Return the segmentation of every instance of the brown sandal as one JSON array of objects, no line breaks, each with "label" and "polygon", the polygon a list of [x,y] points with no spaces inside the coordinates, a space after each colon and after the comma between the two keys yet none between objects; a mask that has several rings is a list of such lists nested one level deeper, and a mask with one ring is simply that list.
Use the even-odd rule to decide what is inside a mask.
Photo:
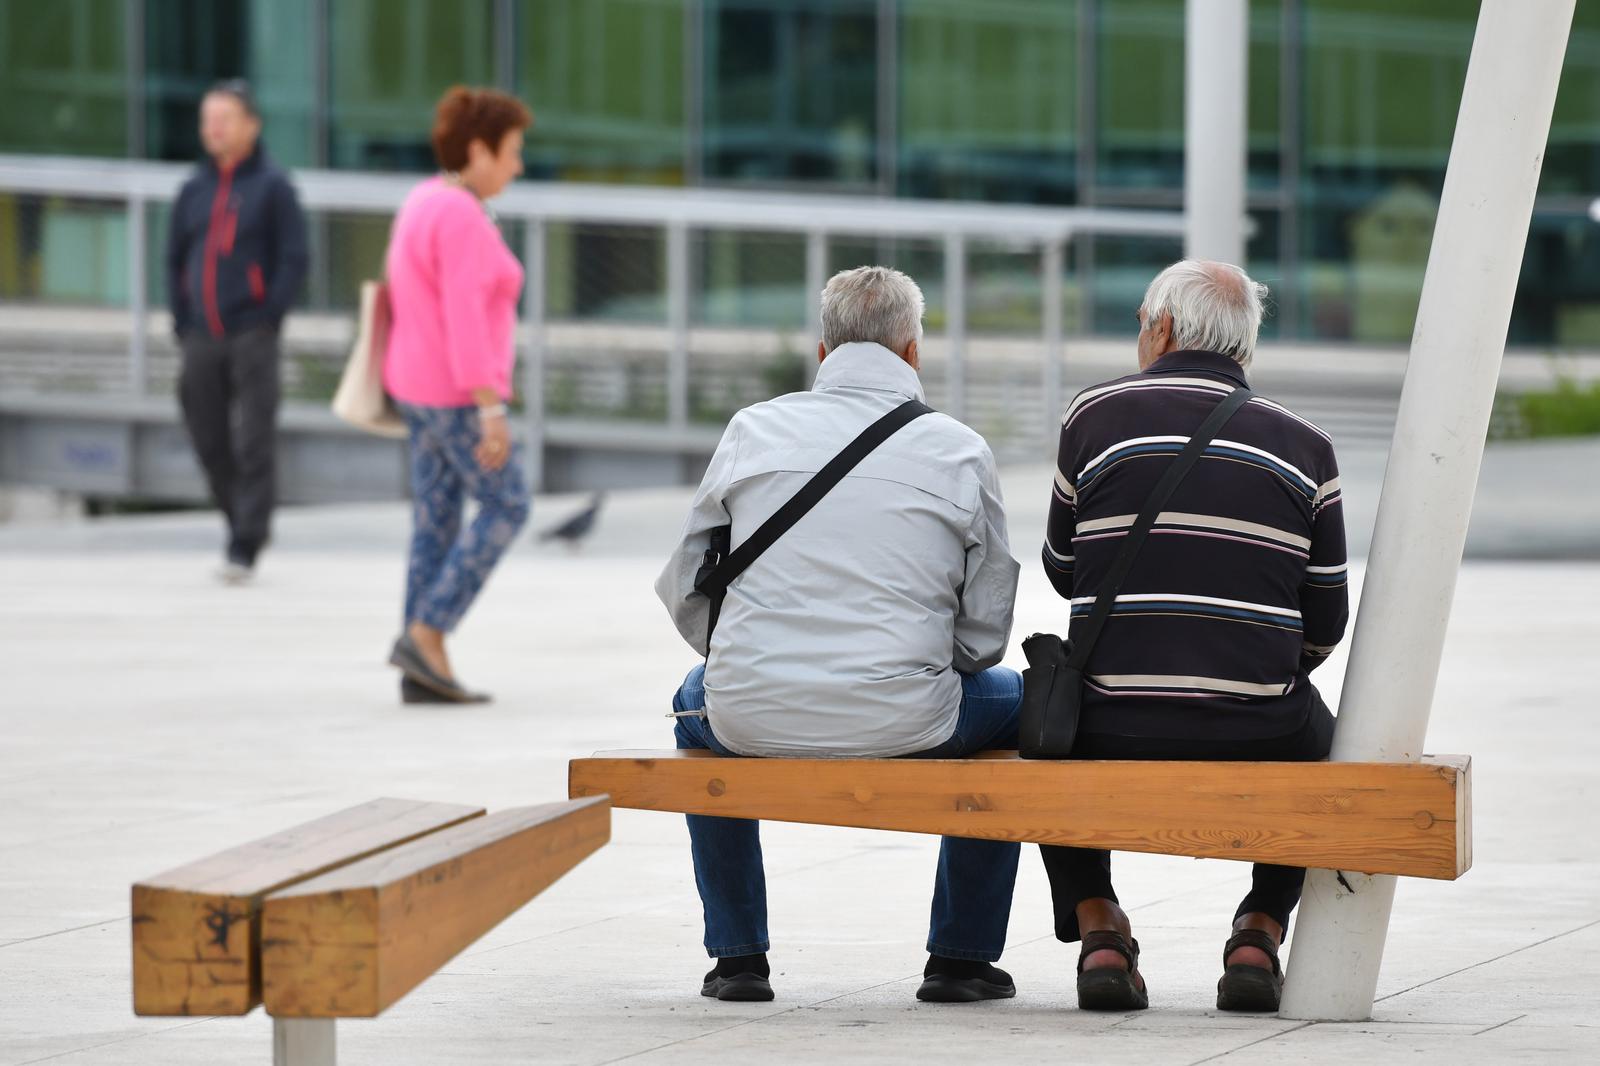
[{"label": "brown sandal", "polygon": [[[1277,951],[1278,945],[1272,936],[1260,930],[1244,929],[1235,932],[1227,941],[1224,950],[1225,973],[1218,981],[1217,1008],[1223,1011],[1254,1012],[1275,1012],[1279,1009],[1282,985],[1282,974]],[[1271,970],[1248,964],[1228,964],[1227,960],[1241,947],[1255,948],[1265,953],[1273,963]]]},{"label": "brown sandal", "polygon": [[[1136,939],[1131,940],[1113,929],[1083,933],[1077,975],[1078,1004],[1080,1009],[1103,1011],[1125,1011],[1146,1009],[1148,1005],[1147,988],[1137,968],[1139,946]],[[1084,960],[1097,951],[1116,951],[1128,961],[1128,969],[1102,967],[1084,970]]]}]

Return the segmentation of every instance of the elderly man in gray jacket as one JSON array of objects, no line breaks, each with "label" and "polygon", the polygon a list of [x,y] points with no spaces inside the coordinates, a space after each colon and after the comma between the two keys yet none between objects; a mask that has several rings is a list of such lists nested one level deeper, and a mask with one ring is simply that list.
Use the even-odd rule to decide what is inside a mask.
[{"label": "elderly man in gray jacket", "polygon": [[[898,271],[872,265],[836,274],[823,291],[820,365],[812,391],[785,395],[740,411],[730,423],[708,467],[677,548],[655,586],[684,639],[708,660],[691,671],[674,700],[677,746],[734,755],[778,757],[954,757],[1015,744],[1021,677],[997,665],[1007,647],[1019,568],[1009,551],[1001,493],[991,452],[979,434],[941,413],[917,418],[879,445],[729,586],[707,650],[709,600],[695,590],[697,574],[716,528],[731,525],[731,544],[738,546],[869,425],[907,401],[924,399],[918,375],[923,297],[913,280]],[[1011,977],[993,965],[1004,945],[1018,858],[1016,844],[946,837],[941,844],[921,1000],[954,1002],[1014,996]],[[702,994],[725,1000],[770,1000],[766,893],[757,821],[688,816],[693,862],[705,913],[705,947],[717,966],[704,978]]]}]

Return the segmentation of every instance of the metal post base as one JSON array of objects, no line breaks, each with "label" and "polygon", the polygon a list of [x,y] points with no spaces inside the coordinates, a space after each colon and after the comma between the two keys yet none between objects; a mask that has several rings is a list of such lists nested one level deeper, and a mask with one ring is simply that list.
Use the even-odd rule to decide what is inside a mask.
[{"label": "metal post base", "polygon": [[335,1020],[315,1018],[273,1018],[273,1066],[336,1066]]}]

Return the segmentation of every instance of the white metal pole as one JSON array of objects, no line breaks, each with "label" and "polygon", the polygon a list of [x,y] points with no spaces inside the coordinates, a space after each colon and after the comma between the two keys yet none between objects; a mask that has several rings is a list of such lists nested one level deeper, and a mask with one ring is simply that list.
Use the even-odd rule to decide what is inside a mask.
[{"label": "white metal pole", "polygon": [[[1332,755],[1335,760],[1414,761],[1422,752],[1453,595],[1575,0],[1547,0],[1534,18],[1520,0],[1482,0],[1435,229],[1344,687]],[[1281,1014],[1294,1019],[1361,1020],[1371,1014],[1395,885],[1394,878],[1311,871],[1296,933]]]},{"label": "white metal pole", "polygon": [[689,413],[690,252],[688,227],[682,221],[668,223],[666,248],[667,314],[670,335],[667,370],[667,401],[669,426],[679,431],[687,425]]},{"label": "white metal pole", "polygon": [[539,493],[544,487],[545,420],[546,416],[545,386],[546,249],[546,222],[541,218],[530,218],[525,223],[524,242],[525,295],[524,300],[524,318],[528,336],[524,373],[524,413],[528,437],[525,466],[530,490]]},{"label": "white metal pole", "polygon": [[127,281],[130,318],[129,351],[129,383],[134,395],[144,395],[148,390],[148,284],[146,264],[148,237],[147,202],[141,194],[131,194],[127,202]]},{"label": "white metal pole", "polygon": [[1062,370],[1064,322],[1062,290],[1065,240],[1053,239],[1045,244],[1041,257],[1041,269],[1043,336],[1043,380],[1046,454],[1053,454],[1062,420],[1064,404]]},{"label": "white metal pole", "polygon": [[1248,60],[1248,0],[1187,0],[1185,48],[1185,205],[1187,224],[1185,255],[1245,265],[1245,193]]},{"label": "white metal pole", "polygon": [[802,354],[806,382],[808,387],[814,380],[818,365],[816,354],[817,347],[821,340],[821,319],[820,296],[826,282],[828,238],[823,230],[812,230],[806,234],[805,259],[805,290],[808,337],[808,342]]},{"label": "white metal pole", "polygon": [[336,1066],[336,1020],[331,1018],[273,1018],[273,1066]]},{"label": "white metal pole", "polygon": [[953,231],[944,238],[944,254],[946,330],[946,372],[947,380],[946,397],[947,413],[960,422],[966,419],[966,390],[965,347],[967,327],[966,322],[966,248],[963,234]]}]

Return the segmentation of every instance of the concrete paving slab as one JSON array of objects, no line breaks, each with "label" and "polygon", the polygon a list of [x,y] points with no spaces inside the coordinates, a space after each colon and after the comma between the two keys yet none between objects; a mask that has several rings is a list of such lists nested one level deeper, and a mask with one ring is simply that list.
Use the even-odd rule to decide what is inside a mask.
[{"label": "concrete paving slab", "polygon": [[[1474,755],[1476,867],[1457,883],[1402,881],[1372,1023],[1317,1026],[1214,1011],[1217,953],[1247,872],[1239,863],[1118,855],[1117,876],[1142,941],[1155,1007],[1142,1015],[1086,1015],[1072,1008],[1073,951],[1053,941],[1045,880],[1032,850],[1024,855],[1005,962],[1020,984],[1016,1001],[941,1008],[915,1003],[936,843],[922,837],[779,824],[765,826],[778,1000],[770,1005],[717,1004],[696,995],[705,965],[683,821],[674,815],[617,811],[613,843],[447,965],[380,1020],[340,1024],[344,1063],[931,1062],[990,1059],[1143,1062],[1591,1062],[1600,1057],[1600,840],[1588,827],[1600,784],[1600,732],[1593,727],[1593,603],[1600,599],[1600,565],[1474,561],[1461,574],[1429,747]],[[216,849],[383,794],[508,807],[564,796],[566,759],[600,749],[670,745],[667,699],[692,661],[649,589],[687,501],[678,489],[612,497],[595,541],[577,554],[526,543],[507,560],[455,642],[462,675],[496,692],[497,703],[471,710],[400,707],[384,658],[396,625],[406,527],[405,509],[388,506],[286,512],[256,586],[227,590],[209,579],[217,524],[206,514],[0,530],[0,882],[0,1064],[264,1063],[270,1054],[268,1019],[136,1019],[130,1010],[128,884]],[[1014,637],[1062,626],[1062,608],[1031,561],[1044,510],[1031,470],[1007,473],[1015,552],[1025,563]],[[579,500],[539,500],[535,525],[550,523]],[[1337,701],[1342,652],[1317,677],[1331,703]]]}]

